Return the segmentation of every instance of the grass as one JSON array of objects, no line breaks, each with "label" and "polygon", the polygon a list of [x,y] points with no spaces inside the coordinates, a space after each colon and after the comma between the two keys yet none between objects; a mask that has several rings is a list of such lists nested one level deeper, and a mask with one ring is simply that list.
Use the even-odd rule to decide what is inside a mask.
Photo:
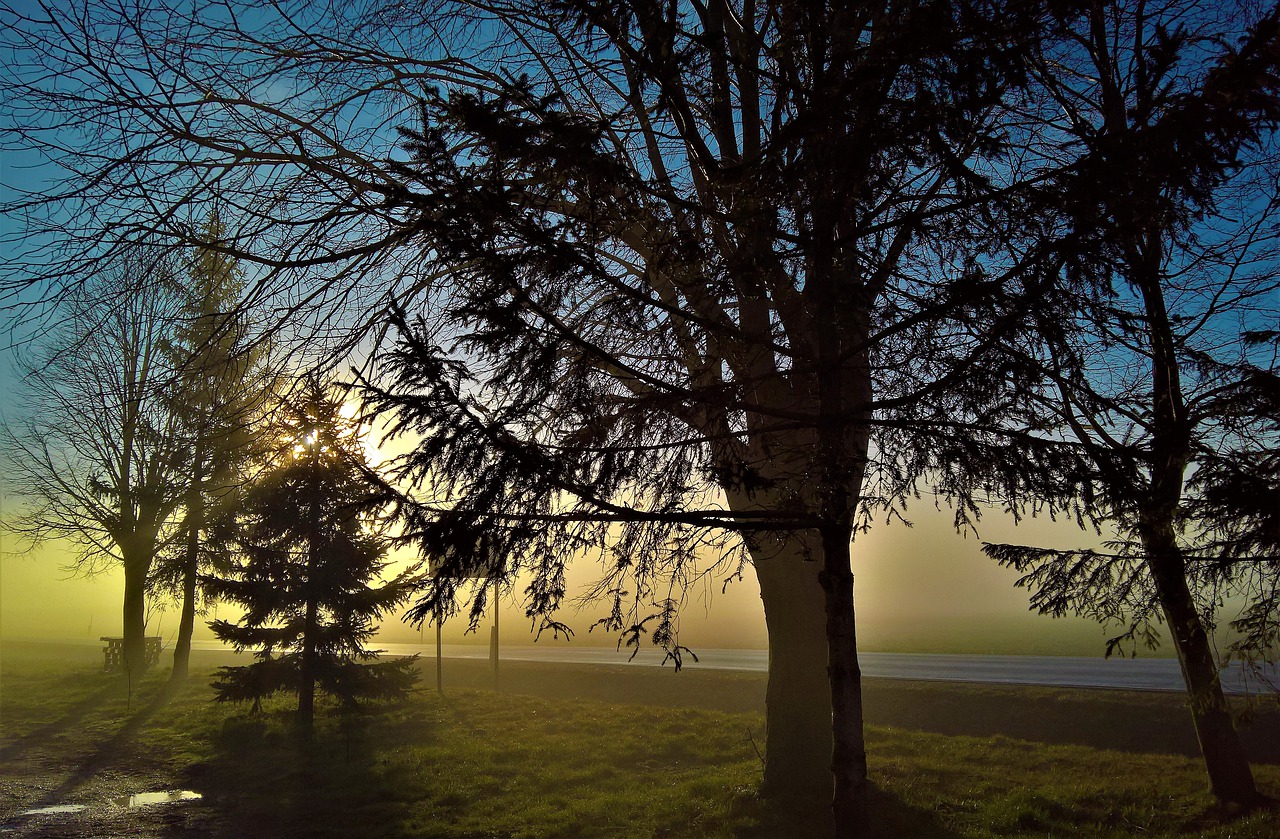
[{"label": "grass", "polygon": [[[560,698],[550,699],[471,690],[423,691],[407,702],[346,716],[325,705],[310,741],[295,733],[288,700],[269,702],[261,714],[211,702],[207,671],[169,692],[162,673],[153,674],[128,699],[117,680],[80,668],[21,661],[0,668],[0,798],[0,817],[42,835],[76,835],[96,811],[34,824],[16,816],[22,809],[56,803],[93,803],[127,791],[187,788],[203,793],[202,801],[132,812],[102,810],[91,832],[146,835],[477,837],[761,837],[806,835],[804,814],[771,812],[757,796],[762,718],[757,714],[652,707]],[[1242,839],[1280,836],[1280,812],[1229,818],[1207,796],[1202,769],[1194,759],[992,737],[959,736],[874,726],[868,730],[877,835],[889,837],[1201,836]],[[1262,788],[1280,794],[1280,765],[1256,766]]]}]

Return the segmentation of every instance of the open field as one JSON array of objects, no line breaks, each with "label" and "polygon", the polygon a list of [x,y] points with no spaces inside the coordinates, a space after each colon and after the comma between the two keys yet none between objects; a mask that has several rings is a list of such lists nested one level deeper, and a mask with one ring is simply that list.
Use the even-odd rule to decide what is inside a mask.
[{"label": "open field", "polygon": [[[762,679],[755,674],[666,672],[564,665],[504,665],[501,694],[475,688],[492,683],[483,662],[446,662],[447,694],[434,694],[434,663],[426,662],[422,691],[408,702],[344,719],[327,707],[310,744],[293,734],[285,701],[271,703],[262,715],[208,702],[208,659],[194,662],[205,670],[174,692],[165,691],[165,672],[154,672],[129,700],[121,679],[101,675],[86,652],[50,661],[38,649],[6,644],[0,654],[0,829],[14,836],[72,836],[771,837],[804,836],[803,815],[770,813],[758,799]],[[869,753],[876,788],[875,815],[881,836],[1150,836],[1271,837],[1280,835],[1280,812],[1230,820],[1212,805],[1197,760],[1180,754],[1176,736],[1142,740],[1146,728],[1185,727],[1175,695],[904,683],[884,681],[868,683]],[[1280,739],[1273,710],[1255,719],[1246,738],[1261,750],[1257,774],[1265,790],[1280,795]],[[129,808],[128,795],[178,789],[197,791],[202,799]],[[79,812],[21,816],[25,810],[62,804],[85,806]],[[1120,749],[1096,748],[1118,732],[1130,732]]]}]

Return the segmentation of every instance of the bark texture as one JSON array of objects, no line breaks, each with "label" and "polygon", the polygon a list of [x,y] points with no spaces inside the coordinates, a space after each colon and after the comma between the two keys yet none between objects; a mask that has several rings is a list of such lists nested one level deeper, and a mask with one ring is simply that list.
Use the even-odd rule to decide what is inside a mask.
[{"label": "bark texture", "polygon": [[126,552],[124,566],[124,591],[122,617],[124,666],[130,686],[137,685],[146,669],[146,611],[145,600],[147,576],[149,569],[149,557],[131,556]]},{"label": "bark texture", "polygon": [[819,578],[819,554],[808,550],[799,537],[788,541],[772,540],[752,551],[769,637],[769,665],[766,700],[767,759],[765,763],[764,791],[767,796],[781,801],[828,802],[834,789],[829,768],[833,745],[830,686],[828,680],[826,627],[823,590]]}]

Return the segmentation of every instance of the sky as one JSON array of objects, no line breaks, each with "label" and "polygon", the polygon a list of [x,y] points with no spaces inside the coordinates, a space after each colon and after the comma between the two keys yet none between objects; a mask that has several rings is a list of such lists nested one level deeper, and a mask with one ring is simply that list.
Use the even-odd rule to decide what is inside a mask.
[{"label": "sky", "polygon": [[[859,648],[868,651],[976,653],[1040,655],[1102,655],[1106,634],[1100,626],[1080,619],[1055,620],[1028,612],[1026,591],[1013,587],[1018,573],[999,567],[981,553],[978,540],[953,533],[949,515],[931,509],[921,510],[912,529],[896,524],[876,528],[854,543]],[[120,633],[123,577],[116,569],[87,579],[66,569],[70,554],[54,544],[27,553],[8,536],[0,536],[0,639],[91,640]],[[764,621],[755,581],[748,576],[722,593],[718,585],[691,592],[681,620],[681,642],[693,648],[766,648]],[[1035,522],[1016,529],[1008,520],[989,515],[982,536],[994,540],[1054,541],[1062,546],[1096,542],[1070,524]],[[519,584],[504,594],[500,622],[503,644],[526,645],[535,641],[518,599]],[[616,645],[617,638],[586,630],[605,611],[602,606],[576,611],[568,606],[561,617],[576,633],[571,645]],[[385,643],[411,643],[421,638],[418,630],[388,617],[378,638]],[[177,623],[176,605],[151,615],[150,629],[171,642]],[[464,619],[456,618],[445,625],[445,642],[487,644],[487,632],[466,636]],[[591,562],[583,561],[570,566],[570,588],[581,590],[593,577]],[[196,639],[214,638],[202,621],[197,624]],[[544,637],[538,644],[563,642]]]},{"label": "sky", "polygon": [[[866,650],[1102,655],[1106,633],[1095,624],[1077,619],[1056,620],[1028,613],[1028,593],[1013,586],[1019,574],[999,567],[981,553],[979,539],[954,533],[949,512],[920,501],[911,512],[916,527],[908,528],[899,523],[877,526],[854,544],[859,643]],[[31,551],[8,534],[0,534],[0,638],[91,639],[120,632],[121,575],[116,569],[85,579],[67,568],[71,556],[64,545],[50,544]],[[681,642],[695,648],[763,648],[767,642],[756,582],[748,577],[721,594],[718,586],[691,593],[681,621]],[[1068,547],[1096,545],[1097,537],[1070,524],[1035,521],[1018,528],[995,510],[984,519],[981,538]],[[9,187],[38,185],[49,173],[28,159],[0,153],[0,200],[13,197]],[[529,622],[522,618],[518,583],[503,599],[502,631],[504,644],[532,643]],[[561,618],[577,631],[574,644],[613,644],[617,641],[586,630],[605,611],[602,606],[577,613],[568,608]],[[0,414],[9,408],[16,385],[11,334],[0,334]],[[385,621],[381,638],[388,642],[412,642],[419,632],[393,618]],[[152,615],[151,629],[167,638],[176,630],[177,608],[173,606]],[[465,621],[459,617],[446,625],[445,638],[452,642],[487,643],[487,635],[464,637]],[[593,577],[588,562],[571,567],[570,589],[586,587]],[[2,240],[17,232],[15,219],[0,217]],[[198,621],[197,638],[212,639],[212,633]],[[0,497],[0,503],[9,508],[11,500]]]}]

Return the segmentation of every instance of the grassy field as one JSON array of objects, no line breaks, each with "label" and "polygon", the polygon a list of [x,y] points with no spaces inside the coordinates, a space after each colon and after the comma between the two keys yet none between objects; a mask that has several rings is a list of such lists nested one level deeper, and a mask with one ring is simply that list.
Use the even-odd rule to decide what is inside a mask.
[{"label": "grassy field", "polygon": [[[15,835],[511,837],[786,837],[807,835],[804,814],[770,812],[757,797],[763,720],[758,712],[650,705],[553,695],[582,675],[538,681],[543,696],[515,695],[529,675],[517,668],[504,673],[504,694],[452,686],[443,697],[425,689],[409,701],[346,718],[327,707],[310,742],[294,734],[286,701],[270,703],[261,715],[210,702],[207,670],[172,692],[157,671],[128,698],[119,679],[97,674],[92,665],[6,655],[0,662],[0,830]],[[876,787],[873,805],[878,835],[887,837],[1138,836],[1280,837],[1280,812],[1230,819],[1212,804],[1197,761],[1178,755],[1126,752],[994,736],[945,734],[882,725],[869,728],[869,756]],[[1019,713],[1051,713],[1054,703],[1083,701],[1073,693],[1025,689]],[[718,679],[726,706],[739,701],[748,682],[726,673],[684,686],[711,696]],[[130,793],[191,789],[202,799],[128,808]],[[1272,794],[1280,794],[1280,764],[1258,765],[1259,782]],[[79,812],[23,815],[26,810],[63,804],[85,806]],[[945,687],[915,685],[913,691],[949,696]],[[640,681],[625,698],[644,700]],[[992,696],[981,690],[969,690],[970,699]]]}]

